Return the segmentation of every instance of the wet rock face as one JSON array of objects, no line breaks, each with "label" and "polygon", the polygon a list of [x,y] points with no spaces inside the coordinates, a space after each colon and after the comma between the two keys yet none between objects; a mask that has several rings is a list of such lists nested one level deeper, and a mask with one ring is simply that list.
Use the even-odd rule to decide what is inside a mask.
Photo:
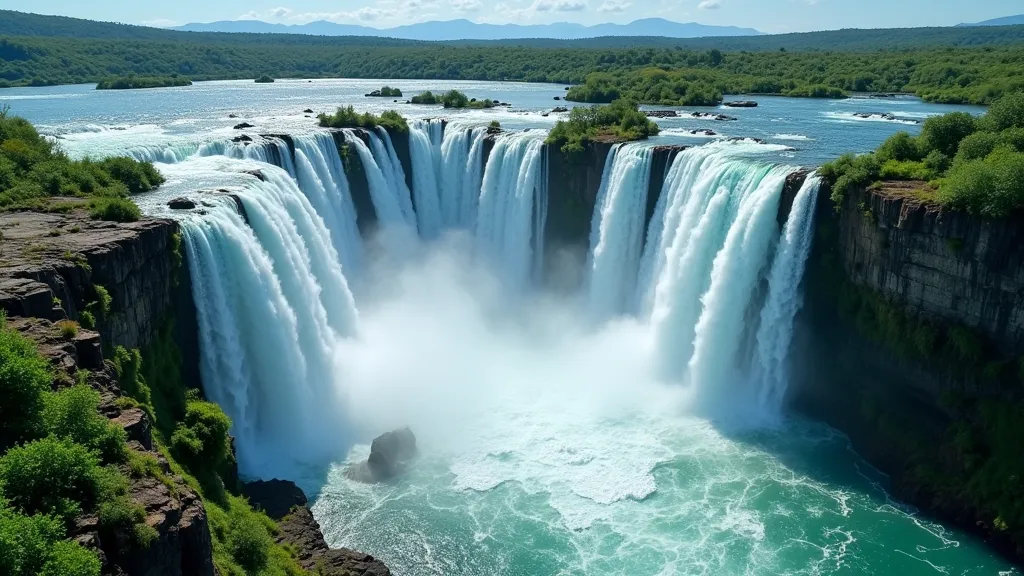
[{"label": "wet rock face", "polygon": [[297,548],[300,566],[319,576],[390,576],[390,572],[384,563],[370,555],[343,548],[330,550],[323,536],[320,526],[306,505],[306,496],[299,487],[290,481],[272,480],[273,481],[248,483],[243,488],[243,492],[249,499],[252,505],[265,511],[272,518],[278,521],[278,533],[275,539],[278,544],[286,544]]},{"label": "wet rock face", "polygon": [[371,452],[367,462],[369,469],[378,480],[385,480],[390,479],[402,473],[417,453],[416,440],[414,435],[410,428],[406,427],[399,430],[387,433],[375,439],[371,446]]},{"label": "wet rock face", "polygon": [[724,102],[723,105],[727,107],[740,108],[750,108],[757,107],[758,103],[755,101],[731,101],[729,102]]},{"label": "wet rock face", "polygon": [[248,482],[243,484],[242,492],[250,501],[254,505],[259,507],[272,519],[279,520],[288,515],[294,507],[306,506],[308,502],[306,497],[302,490],[291,481],[276,480]]},{"label": "wet rock face", "polygon": [[190,210],[196,208],[196,203],[192,200],[188,198],[184,197],[180,197],[172,199],[168,202],[168,206],[173,210]]}]

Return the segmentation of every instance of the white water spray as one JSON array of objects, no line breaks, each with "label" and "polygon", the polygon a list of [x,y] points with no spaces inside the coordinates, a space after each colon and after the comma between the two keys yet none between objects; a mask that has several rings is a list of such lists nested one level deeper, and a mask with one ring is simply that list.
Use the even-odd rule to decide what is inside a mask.
[{"label": "white water spray", "polygon": [[609,154],[593,216],[588,264],[588,304],[590,312],[595,319],[603,319],[627,312],[634,301],[636,284],[643,244],[648,191],[651,174],[652,147],[644,145],[616,145]]},{"label": "white water spray", "polygon": [[789,380],[788,357],[793,335],[793,322],[803,303],[803,297],[799,289],[810,252],[814,234],[813,224],[821,178],[813,175],[807,178],[796,196],[784,229],[769,278],[769,294],[761,315],[756,343],[757,347],[754,369],[756,391],[761,411],[767,414],[776,414],[781,410]]},{"label": "white water spray", "polygon": [[487,263],[499,269],[501,277],[516,294],[528,286],[535,267],[533,234],[535,197],[543,196],[546,185],[543,177],[543,141],[539,133],[525,132],[506,135],[498,140],[486,166],[480,199],[476,231],[477,246]]}]

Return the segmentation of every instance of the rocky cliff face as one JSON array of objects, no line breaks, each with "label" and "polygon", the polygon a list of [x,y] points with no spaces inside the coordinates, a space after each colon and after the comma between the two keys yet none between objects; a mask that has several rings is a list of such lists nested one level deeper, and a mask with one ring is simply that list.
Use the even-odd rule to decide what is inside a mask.
[{"label": "rocky cliff face", "polygon": [[889,184],[874,190],[860,190],[847,196],[837,212],[824,188],[818,206],[815,243],[805,280],[806,305],[797,320],[792,357],[791,402],[798,409],[847,433],[858,451],[890,475],[895,495],[986,537],[1001,550],[1014,557],[1024,557],[1024,530],[1017,524],[1019,495],[1012,477],[1019,473],[1015,448],[1024,437],[1024,428],[1016,425],[1024,411],[1019,358],[1024,350],[1021,327],[1024,298],[1024,223],[1019,219],[988,220],[921,203],[905,185]]},{"label": "rocky cliff face", "polygon": [[[87,309],[96,320],[96,326],[105,345],[143,348],[149,344],[166,321],[174,319],[178,344],[187,360],[184,375],[198,385],[198,348],[196,320],[188,274],[175,272],[183,255],[178,248],[178,225],[172,220],[147,220],[126,224],[95,221],[75,211],[66,214],[0,213],[0,230],[3,234],[0,263],[0,307],[10,316],[33,317],[58,320],[66,317],[81,322]],[[104,312],[97,286],[110,296],[109,309]]]},{"label": "rocky cliff face", "polygon": [[211,537],[205,509],[199,497],[182,478],[173,474],[166,460],[154,450],[149,418],[141,408],[120,408],[118,400],[121,396],[116,374],[110,364],[104,362],[100,334],[82,329],[71,340],[62,335],[56,325],[48,320],[36,318],[11,318],[8,324],[36,343],[43,356],[48,359],[59,377],[71,381],[79,369],[90,371],[87,384],[102,394],[101,412],[127,431],[130,449],[147,455],[158,463],[163,475],[160,479],[150,476],[131,478],[130,493],[134,501],[143,506],[146,514],[145,523],[155,529],[159,537],[146,550],[137,551],[102,536],[98,518],[94,514],[78,519],[71,537],[99,554],[105,574],[140,576],[214,576]]}]

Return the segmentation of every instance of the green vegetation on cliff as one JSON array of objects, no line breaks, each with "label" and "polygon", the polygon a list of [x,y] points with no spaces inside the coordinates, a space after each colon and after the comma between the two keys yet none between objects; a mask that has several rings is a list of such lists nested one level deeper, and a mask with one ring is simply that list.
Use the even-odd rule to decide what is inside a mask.
[{"label": "green vegetation on cliff", "polygon": [[189,86],[193,83],[187,78],[175,76],[159,77],[143,77],[132,75],[127,76],[108,78],[101,81],[97,84],[96,89],[101,90],[142,89],[150,88],[171,87]]},{"label": "green vegetation on cliff", "polygon": [[645,116],[635,102],[621,99],[607,105],[588,107],[575,107],[570,113],[568,120],[560,120],[551,131],[546,143],[560,146],[563,152],[570,153],[582,152],[587,141],[596,140],[604,140],[620,142],[646,139],[659,133],[659,126]]},{"label": "green vegetation on cliff", "polygon": [[156,533],[145,524],[141,507],[127,496],[128,483],[123,467],[130,458],[125,431],[99,414],[100,395],[86,384],[87,374],[80,372],[78,384],[67,382],[59,390],[54,386],[60,380],[37,350],[34,344],[6,325],[6,317],[0,316],[0,492],[0,572],[14,576],[32,576],[39,574],[99,576],[101,564],[95,554],[64,538],[78,516],[84,513],[97,513],[102,530],[115,541],[123,541],[125,545],[147,547]]},{"label": "green vegetation on cliff", "polygon": [[174,323],[168,318],[158,331],[156,338],[144,351],[115,348],[114,362],[122,389],[144,408],[154,421],[153,433],[155,446],[168,461],[174,474],[182,476],[190,487],[201,495],[209,518],[215,568],[224,576],[302,576],[306,575],[290,551],[273,542],[278,529],[275,523],[263,513],[255,511],[240,493],[229,433],[231,420],[217,404],[203,400],[198,390],[188,388],[181,377],[182,356],[174,338]]},{"label": "green vegetation on cliff", "polygon": [[0,209],[5,210],[46,207],[51,197],[73,197],[90,199],[90,210],[95,218],[122,221],[138,220],[138,207],[128,198],[132,194],[148,191],[165,181],[152,164],[139,162],[126,157],[110,158],[96,161],[88,159],[72,161],[50,140],[40,135],[27,120],[9,115],[4,108],[0,113]]},{"label": "green vegetation on cliff", "polygon": [[927,119],[918,138],[901,131],[889,138],[874,153],[857,156],[850,154],[822,167],[821,174],[832,183],[832,197],[838,207],[846,194],[856,187],[868,186],[881,180],[900,180],[923,181],[917,188],[917,195],[926,201],[988,217],[1002,217],[1024,207],[1024,92],[1005,96],[995,102],[984,116],[977,118],[961,111]]},{"label": "green vegetation on cliff", "polygon": [[359,114],[352,106],[338,108],[333,115],[323,114],[318,115],[319,125],[326,128],[357,128],[372,129],[379,126],[400,132],[407,132],[409,128],[406,119],[395,111],[386,111],[378,116],[370,112]]}]

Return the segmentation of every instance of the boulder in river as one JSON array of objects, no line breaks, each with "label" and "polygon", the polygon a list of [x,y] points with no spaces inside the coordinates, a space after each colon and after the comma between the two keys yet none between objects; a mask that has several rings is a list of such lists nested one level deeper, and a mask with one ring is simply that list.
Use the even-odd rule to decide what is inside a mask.
[{"label": "boulder in river", "polygon": [[758,102],[754,101],[731,101],[729,102],[724,102],[723,105],[727,107],[740,108],[752,108],[758,106]]},{"label": "boulder in river", "polygon": [[252,128],[255,126],[246,122],[242,122],[242,123],[235,125],[234,128],[235,130],[239,130],[243,129]]},{"label": "boulder in river", "polygon": [[403,473],[417,454],[416,439],[410,428],[407,427],[381,435],[371,443],[371,452],[366,462],[360,464],[349,471],[349,476],[360,482],[373,483],[387,481]]},{"label": "boulder in river", "polygon": [[190,210],[196,208],[196,203],[192,200],[188,198],[184,197],[180,197],[172,199],[168,203],[169,207],[174,210]]},{"label": "boulder in river", "polygon": [[650,118],[674,118],[679,116],[677,111],[672,110],[648,110],[650,111],[645,111],[645,115]]},{"label": "boulder in river", "polygon": [[304,114],[311,114],[315,112],[311,109],[308,108],[303,111]]}]

